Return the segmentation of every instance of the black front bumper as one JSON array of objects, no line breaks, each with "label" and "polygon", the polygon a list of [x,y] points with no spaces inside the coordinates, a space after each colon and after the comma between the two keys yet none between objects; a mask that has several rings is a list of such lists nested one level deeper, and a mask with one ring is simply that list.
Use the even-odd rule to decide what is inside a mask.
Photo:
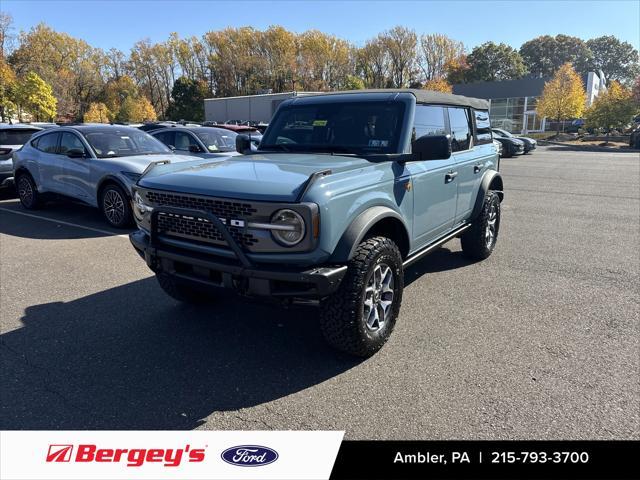
[{"label": "black front bumper", "polygon": [[129,234],[131,243],[153,271],[157,273],[167,273],[183,280],[214,288],[225,288],[232,289],[240,293],[255,296],[268,296],[286,298],[307,298],[318,299],[328,296],[337,289],[347,270],[347,266],[331,266],[315,267],[304,270],[298,270],[282,268],[277,270],[263,266],[247,265],[237,261],[177,248],[157,242],[152,242],[150,236],[141,230]]}]

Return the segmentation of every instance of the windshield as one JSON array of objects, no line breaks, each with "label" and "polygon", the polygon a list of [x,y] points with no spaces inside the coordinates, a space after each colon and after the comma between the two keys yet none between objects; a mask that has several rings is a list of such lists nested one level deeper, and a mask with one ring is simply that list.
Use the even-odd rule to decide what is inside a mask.
[{"label": "windshield", "polygon": [[510,138],[514,136],[511,133],[501,129],[495,129],[494,132],[496,132],[500,135],[504,137],[507,137]]},{"label": "windshield", "polygon": [[404,103],[398,102],[339,102],[286,107],[280,110],[264,136],[259,150],[304,151],[336,153],[371,154],[397,153],[404,111]]},{"label": "windshield", "polygon": [[230,152],[235,150],[235,138],[237,137],[237,133],[228,130],[213,128],[206,131],[199,131],[195,132],[198,137],[203,143],[205,145],[209,152]]},{"label": "windshield", "polygon": [[173,153],[165,145],[148,134],[142,131],[130,129],[124,130],[108,130],[104,130],[89,132],[84,135],[87,141],[95,152],[98,158],[106,158],[139,155],[164,154]]},{"label": "windshield", "polygon": [[40,131],[35,129],[0,129],[0,145],[24,145],[35,132]]}]

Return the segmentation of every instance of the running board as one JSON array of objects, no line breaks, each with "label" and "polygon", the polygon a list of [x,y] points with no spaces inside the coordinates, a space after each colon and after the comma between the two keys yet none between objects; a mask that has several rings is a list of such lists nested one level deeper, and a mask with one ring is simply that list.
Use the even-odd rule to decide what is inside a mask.
[{"label": "running board", "polygon": [[455,237],[466,230],[471,227],[470,222],[461,226],[420,250],[407,258],[403,263],[403,267],[406,268],[430,253],[434,250]]}]

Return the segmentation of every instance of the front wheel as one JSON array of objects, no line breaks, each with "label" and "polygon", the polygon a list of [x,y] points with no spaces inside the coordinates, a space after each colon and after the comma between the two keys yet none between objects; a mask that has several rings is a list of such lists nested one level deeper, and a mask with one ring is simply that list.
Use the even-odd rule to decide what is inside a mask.
[{"label": "front wheel", "polygon": [[131,225],[133,217],[130,203],[127,196],[122,188],[114,184],[109,184],[102,190],[100,198],[100,204],[101,210],[105,218],[110,225],[117,228],[125,228]]},{"label": "front wheel", "polygon": [[385,237],[372,237],[359,245],[353,258],[349,263],[348,270],[337,291],[321,303],[320,324],[323,335],[329,344],[335,348],[355,356],[368,357],[374,354],[386,343],[392,332],[400,309],[404,284],[402,258],[398,248],[393,241]]},{"label": "front wheel", "polygon": [[499,231],[501,214],[500,207],[500,199],[498,195],[495,191],[489,190],[484,199],[483,207],[477,218],[473,221],[472,226],[461,236],[461,242],[463,253],[468,257],[477,260],[483,260],[490,256],[496,244]]}]

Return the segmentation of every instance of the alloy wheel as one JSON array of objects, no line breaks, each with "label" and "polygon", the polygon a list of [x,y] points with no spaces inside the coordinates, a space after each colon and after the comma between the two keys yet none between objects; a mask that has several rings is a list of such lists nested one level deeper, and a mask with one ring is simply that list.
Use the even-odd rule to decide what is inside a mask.
[{"label": "alloy wheel", "polygon": [[27,205],[31,204],[33,200],[33,188],[29,179],[24,176],[20,178],[18,185],[18,194],[23,203]]},{"label": "alloy wheel", "polygon": [[364,309],[363,314],[367,328],[371,331],[379,331],[383,329],[390,317],[394,298],[394,276],[393,271],[386,263],[381,263],[376,265],[365,289]]},{"label": "alloy wheel", "polygon": [[119,225],[125,217],[125,202],[121,195],[115,190],[111,189],[106,192],[103,201],[103,208],[105,215],[111,224],[115,225]]},{"label": "alloy wheel", "polygon": [[485,239],[487,248],[491,248],[495,241],[497,233],[496,228],[497,224],[498,209],[495,200],[491,205],[489,212],[487,224],[485,232]]}]

